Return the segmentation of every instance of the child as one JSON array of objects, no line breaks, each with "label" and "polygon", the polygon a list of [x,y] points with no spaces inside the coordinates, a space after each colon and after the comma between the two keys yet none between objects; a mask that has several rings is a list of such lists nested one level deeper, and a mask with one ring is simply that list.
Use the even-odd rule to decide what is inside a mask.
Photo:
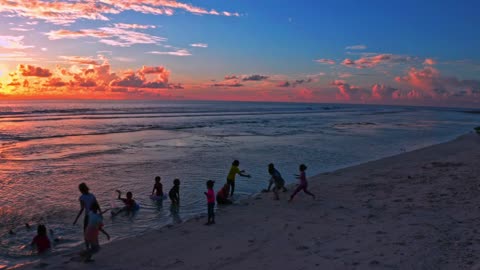
[{"label": "child", "polygon": [[305,170],[308,169],[306,168],[308,167],[303,164],[299,165],[300,175],[297,175],[297,179],[301,180],[300,181],[300,183],[295,190],[291,196],[289,200],[289,202],[291,202],[296,194],[301,190],[302,190],[307,194],[313,197],[313,199],[315,199],[315,195],[307,190],[308,184],[306,178]]},{"label": "child", "polygon": [[161,183],[160,184],[161,179],[160,176],[156,176],[155,179],[155,183],[152,191],[152,195],[154,195],[158,197],[163,197],[163,187]]},{"label": "child", "polygon": [[215,194],[213,189],[214,183],[214,181],[212,180],[208,180],[206,183],[207,188],[207,192],[205,192],[203,193],[207,196],[208,216],[208,220],[206,224],[204,225],[208,225],[215,224],[215,217],[214,213],[215,201]]},{"label": "child", "polygon": [[93,254],[97,253],[100,249],[98,238],[99,232],[101,232],[106,235],[108,241],[110,240],[110,236],[103,228],[103,219],[100,213],[100,209],[98,203],[95,202],[92,206],[89,215],[89,222],[86,229],[85,234],[85,240],[87,244],[87,250],[82,254],[85,258],[85,262],[89,262],[93,261],[91,258]]},{"label": "child", "polygon": [[226,205],[228,204],[232,204],[232,201],[228,199],[229,191],[229,186],[230,185],[226,184],[217,192],[216,199],[218,204],[222,204]]},{"label": "child", "polygon": [[231,192],[230,196],[233,196],[235,187],[235,178],[236,174],[241,175],[239,176],[250,178],[251,176],[247,174],[243,173],[246,171],[238,169],[239,164],[240,164],[238,160],[234,160],[231,167],[227,177],[227,184],[230,186]]},{"label": "child", "polygon": [[37,234],[33,239],[31,243],[31,247],[36,246],[36,247],[38,254],[42,254],[49,250],[51,248],[50,241],[47,235],[47,231],[45,226],[40,224],[37,228]]},{"label": "child", "polygon": [[[275,200],[279,200],[279,196],[278,192],[281,190],[285,191],[285,186],[284,188],[285,182],[283,178],[282,178],[280,173],[275,168],[273,163],[270,163],[268,166],[268,171],[271,176],[270,184],[271,183],[273,182],[275,185],[273,189],[274,197]],[[269,184],[268,190],[270,189],[270,185]]]},{"label": "child", "polygon": [[169,192],[169,197],[173,205],[178,206],[180,198],[179,193],[180,180],[179,179],[175,179],[173,182],[174,185]]},{"label": "child", "polygon": [[88,223],[88,214],[94,202],[97,202],[96,197],[91,193],[89,193],[89,189],[87,185],[85,183],[81,183],[78,187],[82,195],[79,197],[80,205],[80,209],[73,223],[73,225],[75,225],[78,219],[85,209],[85,213],[83,227],[84,232]]},{"label": "child", "polygon": [[121,196],[121,192],[120,190],[116,190],[116,191],[118,194],[118,199],[122,201],[125,205],[125,206],[118,211],[116,212],[112,212],[113,217],[114,216],[124,211],[132,212],[137,209],[138,206],[133,198],[133,196],[132,192],[127,192],[126,194],[126,198],[122,198]]}]

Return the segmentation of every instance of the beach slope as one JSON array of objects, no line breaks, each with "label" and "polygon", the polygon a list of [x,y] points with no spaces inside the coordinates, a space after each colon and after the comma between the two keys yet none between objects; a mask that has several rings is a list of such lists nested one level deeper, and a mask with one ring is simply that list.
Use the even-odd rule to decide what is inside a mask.
[{"label": "beach slope", "polygon": [[316,176],[309,178],[310,188],[317,196],[316,200],[300,192],[291,204],[287,202],[290,192],[281,194],[281,201],[272,201],[272,194],[259,194],[237,205],[220,208],[216,214],[217,225],[203,226],[207,218],[196,219],[150,232],[137,237],[106,244],[95,257],[95,262],[87,264],[78,261],[78,256],[73,254],[62,254],[48,258],[39,263],[23,266],[24,269],[136,269],[298,269],[476,269],[480,259],[480,184],[480,135],[471,133],[449,142]]}]

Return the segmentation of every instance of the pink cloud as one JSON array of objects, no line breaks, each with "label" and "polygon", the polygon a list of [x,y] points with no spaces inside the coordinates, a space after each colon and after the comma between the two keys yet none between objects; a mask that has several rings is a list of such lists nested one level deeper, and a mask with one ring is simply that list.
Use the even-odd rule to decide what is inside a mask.
[{"label": "pink cloud", "polygon": [[316,59],[318,60],[313,60],[316,62],[326,64],[332,65],[336,63],[334,60],[328,59]]},{"label": "pink cloud", "polygon": [[0,3],[0,13],[9,13],[7,16],[28,18],[42,20],[55,24],[70,24],[81,19],[109,21],[108,15],[113,14],[118,14],[125,11],[133,11],[147,14],[164,15],[173,15],[175,9],[180,9],[195,14],[201,15],[234,16],[240,16],[239,12],[234,12],[210,10],[173,0],[124,0],[120,1],[112,0],[107,0],[74,2],[65,0],[52,2],[48,1],[34,0],[22,0],[10,1],[2,0]]},{"label": "pink cloud", "polygon": [[396,55],[390,54],[378,54],[380,55],[367,56],[360,58],[356,60],[346,59],[342,62],[342,65],[350,67],[355,67],[360,69],[367,68],[372,68],[377,66],[381,64],[394,63],[407,63],[415,60],[411,57],[407,56]]},{"label": "pink cloud", "polygon": [[35,46],[28,45],[24,45],[23,38],[24,40],[24,36],[0,36],[0,49],[17,50],[21,50],[29,48],[33,48]]},{"label": "pink cloud", "polygon": [[406,84],[414,89],[418,92],[420,92],[431,97],[449,97],[458,95],[458,93],[474,93],[478,90],[480,90],[480,81],[476,80],[461,80],[455,77],[442,76],[438,70],[431,66],[427,66],[422,69],[417,69],[413,67],[408,70],[406,75],[397,77],[395,79],[398,83]]},{"label": "pink cloud", "polygon": [[165,38],[151,35],[146,33],[139,32],[118,28],[102,27],[98,29],[83,29],[75,31],[68,30],[64,29],[53,31],[47,32],[46,34],[50,40],[67,39],[75,39],[88,37],[100,39],[99,42],[112,46],[125,47],[129,47],[136,44],[156,44],[166,40]]}]

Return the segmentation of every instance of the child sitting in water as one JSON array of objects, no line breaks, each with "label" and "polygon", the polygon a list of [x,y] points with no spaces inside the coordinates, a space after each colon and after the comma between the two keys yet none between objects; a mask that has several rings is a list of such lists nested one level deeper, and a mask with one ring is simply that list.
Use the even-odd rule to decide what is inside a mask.
[{"label": "child sitting in water", "polygon": [[42,254],[49,250],[50,250],[51,246],[50,241],[47,235],[47,230],[45,226],[40,224],[37,228],[37,234],[33,239],[31,243],[31,247],[35,246],[37,250],[38,254]]},{"label": "child sitting in water", "polygon": [[160,176],[156,176],[155,179],[155,183],[152,191],[152,195],[154,195],[158,197],[163,197],[163,187],[161,183],[160,184],[161,179]]},{"label": "child sitting in water", "polygon": [[101,232],[106,235],[108,241],[110,240],[110,236],[103,228],[103,219],[99,212],[100,210],[98,203],[95,202],[91,207],[89,214],[89,219],[87,227],[85,233],[85,240],[87,244],[87,248],[85,252],[81,255],[85,257],[85,262],[89,262],[93,261],[91,258],[93,254],[97,253],[100,249],[98,238],[99,232]]},{"label": "child sitting in water", "polygon": [[122,198],[121,196],[121,192],[120,190],[116,190],[116,191],[118,194],[118,199],[122,201],[125,205],[125,206],[118,211],[116,212],[112,212],[112,215],[117,215],[120,213],[124,211],[132,212],[137,209],[138,206],[133,198],[133,196],[132,192],[127,192],[126,194],[126,198]]},{"label": "child sitting in water", "polygon": [[169,197],[171,201],[172,205],[178,206],[180,198],[179,193],[180,180],[179,179],[175,179],[173,182],[174,185],[169,192]]},{"label": "child sitting in water", "polygon": [[229,191],[229,186],[230,185],[226,184],[217,192],[216,199],[216,200],[218,204],[222,204],[226,205],[228,204],[232,204],[232,201],[228,199]]},{"label": "child sitting in water", "polygon": [[213,189],[214,183],[214,181],[212,180],[208,180],[206,183],[207,188],[207,192],[204,192],[204,193],[207,197],[208,216],[208,220],[206,224],[204,225],[208,225],[215,224],[215,217],[214,213],[215,201],[215,194]]}]

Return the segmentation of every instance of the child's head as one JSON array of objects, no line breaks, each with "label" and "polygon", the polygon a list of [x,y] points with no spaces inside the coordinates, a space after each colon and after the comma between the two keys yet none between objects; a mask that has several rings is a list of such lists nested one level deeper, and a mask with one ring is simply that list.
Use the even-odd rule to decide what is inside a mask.
[{"label": "child's head", "polygon": [[238,160],[234,160],[232,163],[233,166],[239,166],[240,162]]},{"label": "child's head", "polygon": [[177,177],[177,179],[174,179],[173,183],[175,186],[179,186],[180,185],[180,181]]},{"label": "child's head", "polygon": [[97,201],[94,201],[91,206],[90,209],[92,212],[97,213],[100,209],[100,207]]},{"label": "child's head", "polygon": [[126,193],[127,200],[128,199],[132,199],[133,196],[132,191],[131,193],[130,191]]},{"label": "child's head", "polygon": [[161,177],[160,176],[156,176],[155,178],[155,182],[158,183],[161,181]]},{"label": "child's head", "polygon": [[271,162],[268,166],[268,170],[269,174],[273,174],[274,170],[274,164],[272,163]]},{"label": "child's head", "polygon": [[89,189],[87,185],[86,184],[82,182],[78,187],[81,193],[83,194],[87,194],[89,193]]},{"label": "child's head", "polygon": [[37,234],[40,236],[45,236],[47,235],[47,231],[45,226],[41,224],[39,226],[38,224],[37,230]]},{"label": "child's head", "polygon": [[307,166],[303,164],[302,163],[299,167],[300,172],[301,171],[305,171],[307,168]]},{"label": "child's head", "polygon": [[212,180],[208,180],[206,183],[206,185],[208,189],[212,189],[214,185],[214,181]]}]

